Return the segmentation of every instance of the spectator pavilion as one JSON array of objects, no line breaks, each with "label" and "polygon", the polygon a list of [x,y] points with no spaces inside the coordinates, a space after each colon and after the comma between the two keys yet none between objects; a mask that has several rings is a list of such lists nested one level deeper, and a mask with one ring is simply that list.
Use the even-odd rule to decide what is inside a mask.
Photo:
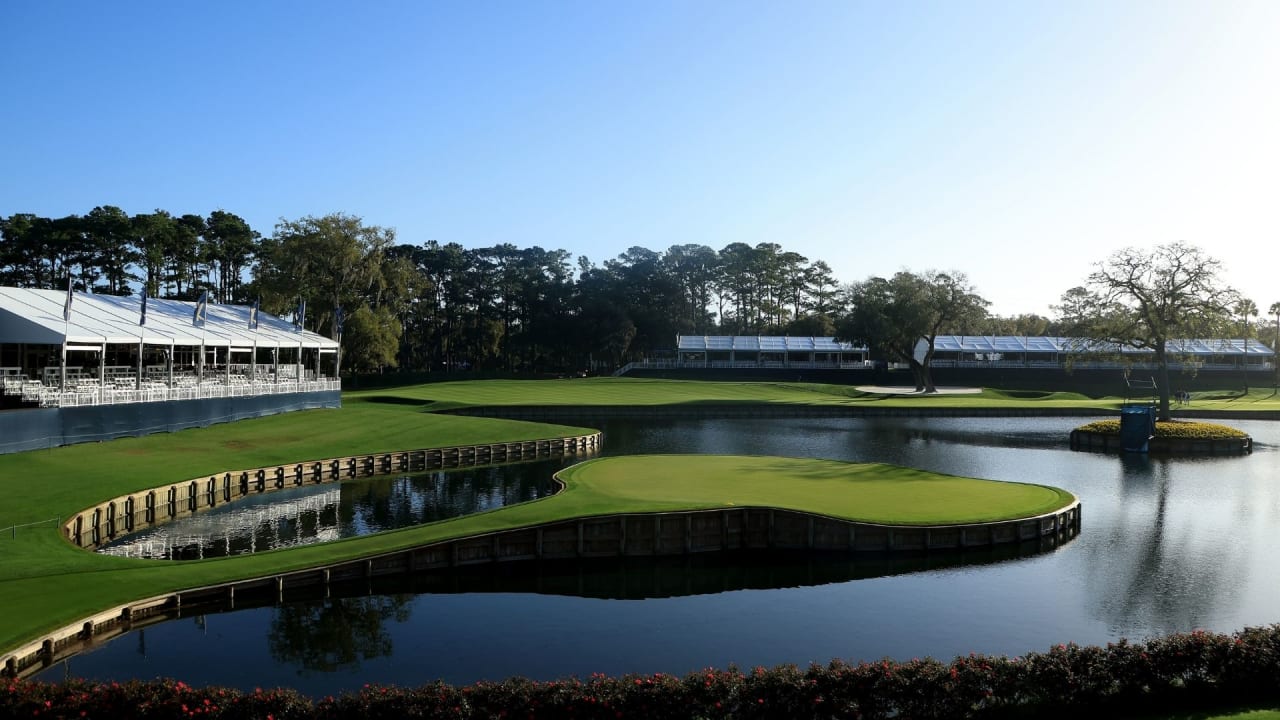
[{"label": "spectator pavilion", "polygon": [[[622,374],[632,369],[769,369],[862,370],[888,358],[871,356],[867,347],[837,340],[830,337],[747,336],[678,336],[674,359],[648,359],[631,363],[614,374]],[[1067,337],[1039,336],[980,336],[938,335],[934,342],[933,368],[963,368],[1118,369],[1150,367],[1155,359],[1153,350]],[[1243,370],[1260,371],[1274,369],[1275,350],[1255,339],[1177,339],[1168,341],[1170,368],[1184,370]],[[927,345],[922,339],[916,353],[922,358]]]},{"label": "spectator pavilion", "polygon": [[310,407],[340,406],[338,342],[301,329],[292,322],[242,306],[0,287],[0,387],[6,412],[0,413],[0,452],[183,428]]},{"label": "spectator pavilion", "polygon": [[[1049,336],[971,336],[941,335],[934,339],[933,367],[1024,367],[1061,368],[1070,363],[1074,368],[1144,366],[1154,362],[1154,350],[1073,338]],[[1168,342],[1167,349],[1171,369],[1195,368],[1224,370],[1238,368],[1261,370],[1273,368],[1275,352],[1257,339],[1225,338],[1221,339],[1173,339]]]},{"label": "spectator pavilion", "polygon": [[867,348],[836,340],[831,337],[745,336],[678,336],[677,341],[677,364],[682,367],[737,368],[862,368],[867,358]]}]

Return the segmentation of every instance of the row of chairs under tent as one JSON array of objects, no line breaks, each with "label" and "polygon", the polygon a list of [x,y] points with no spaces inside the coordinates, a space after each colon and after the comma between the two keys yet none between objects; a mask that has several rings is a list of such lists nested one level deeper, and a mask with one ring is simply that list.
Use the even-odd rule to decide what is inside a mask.
[{"label": "row of chairs under tent", "polygon": [[193,371],[174,372],[171,383],[167,372],[162,376],[148,371],[139,385],[136,375],[108,375],[104,382],[84,370],[68,370],[65,388],[61,384],[61,372],[50,374],[46,368],[45,380],[29,378],[24,374],[0,373],[0,390],[6,398],[20,398],[21,405],[48,407],[90,405],[259,395],[286,392],[341,389],[338,379],[318,377],[314,371],[304,369],[302,382],[297,381],[294,373],[281,372],[279,379],[269,372],[259,372],[252,377],[242,373],[232,373],[229,377],[222,368],[207,368],[203,380]]}]

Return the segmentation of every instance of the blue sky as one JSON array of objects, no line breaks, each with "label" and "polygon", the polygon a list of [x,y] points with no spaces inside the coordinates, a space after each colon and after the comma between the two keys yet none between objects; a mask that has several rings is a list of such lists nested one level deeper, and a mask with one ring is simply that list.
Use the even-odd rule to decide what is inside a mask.
[{"label": "blue sky", "polygon": [[397,230],[400,242],[539,245],[602,261],[636,244],[657,250],[682,243],[772,242],[830,264],[845,282],[908,268],[964,271],[998,313],[1041,312],[1116,248],[1180,241],[1196,244],[1225,262],[1226,278],[1264,308],[1280,299],[1280,42],[1278,2],[524,2],[55,2],[11,0],[0,5],[3,163],[0,173],[0,216],[22,211],[57,217],[112,203],[130,212],[231,210],[268,235],[278,219],[342,211]]}]

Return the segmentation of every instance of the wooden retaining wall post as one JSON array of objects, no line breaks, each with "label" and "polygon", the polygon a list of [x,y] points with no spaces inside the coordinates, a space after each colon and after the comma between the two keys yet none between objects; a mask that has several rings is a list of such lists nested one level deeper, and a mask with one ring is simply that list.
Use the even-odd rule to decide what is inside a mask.
[{"label": "wooden retaining wall post", "polygon": [[[396,470],[428,470],[434,467],[453,467],[547,456],[556,450],[564,454],[569,447],[598,447],[601,433],[590,435],[494,444],[460,446],[339,458],[259,468],[205,476],[114,498],[70,516],[61,525],[62,534],[79,547],[97,546],[124,533],[137,532],[139,523],[154,525],[256,493],[284,489],[291,473],[294,487],[303,485],[309,472],[314,483],[324,483],[326,469],[332,481],[340,480],[344,473],[349,477],[392,473]],[[163,502],[157,495],[161,490],[167,492]],[[162,501],[165,505],[163,517],[158,506]],[[86,529],[91,514],[93,522]],[[238,481],[232,478],[238,472]]]}]

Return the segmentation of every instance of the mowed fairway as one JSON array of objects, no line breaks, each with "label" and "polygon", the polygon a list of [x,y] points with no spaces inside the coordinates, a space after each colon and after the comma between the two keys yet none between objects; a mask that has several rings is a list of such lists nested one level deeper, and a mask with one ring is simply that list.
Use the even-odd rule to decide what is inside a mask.
[{"label": "mowed fairway", "polygon": [[1030,399],[990,390],[964,395],[889,395],[863,392],[852,386],[796,382],[728,382],[619,378],[588,378],[556,380],[494,380],[435,383],[390,390],[370,390],[351,393],[350,398],[374,401],[402,401],[409,398],[420,400],[430,410],[483,406],[624,406],[774,404],[807,405],[945,407],[1027,407],[1104,409],[1118,407],[1119,398],[1096,400],[1074,393],[1046,393]]},{"label": "mowed fairway", "polygon": [[558,475],[568,486],[562,501],[585,513],[741,506],[782,508],[871,523],[906,525],[945,525],[987,522],[1034,516],[1060,509],[1075,500],[1069,492],[1052,487],[949,476],[893,465],[779,457],[691,455],[638,455],[596,459],[564,469]]}]

